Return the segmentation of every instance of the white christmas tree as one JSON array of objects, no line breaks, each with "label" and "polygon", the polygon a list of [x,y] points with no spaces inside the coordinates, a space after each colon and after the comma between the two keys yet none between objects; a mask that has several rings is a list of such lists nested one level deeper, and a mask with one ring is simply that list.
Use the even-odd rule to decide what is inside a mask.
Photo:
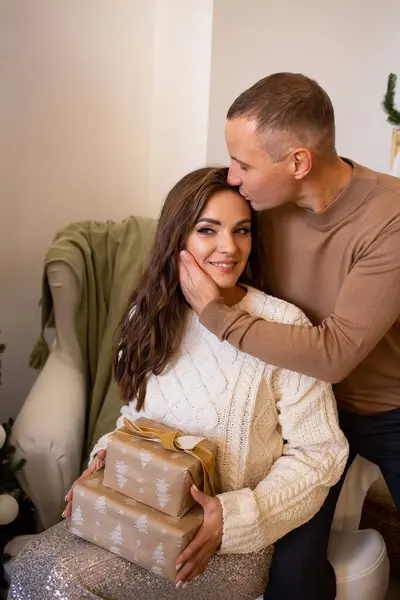
[{"label": "white christmas tree", "polygon": [[142,515],[138,517],[135,521],[135,527],[142,533],[143,533],[147,534],[148,532],[147,528],[148,524],[148,518],[146,514],[142,514]]},{"label": "white christmas tree", "polygon": [[165,565],[165,559],[164,548],[162,543],[160,543],[154,551],[152,555],[152,558],[156,561],[157,565]]},{"label": "white christmas tree", "polygon": [[115,554],[120,554],[120,549],[116,546],[111,546],[110,548],[109,546],[109,551],[110,551]]},{"label": "white christmas tree", "polygon": [[115,463],[115,468],[117,476],[117,482],[120,490],[124,487],[128,480],[125,476],[127,472],[128,468],[128,466],[124,461],[116,460]]},{"label": "white christmas tree", "polygon": [[163,574],[162,570],[161,568],[157,566],[153,566],[150,571],[157,575],[162,576]]},{"label": "white christmas tree", "polygon": [[107,514],[107,509],[106,500],[105,496],[101,496],[96,499],[96,500],[93,506],[96,511],[101,514]]},{"label": "white christmas tree", "polygon": [[98,478],[94,478],[96,479],[90,479],[85,481],[84,484],[85,485],[88,487],[94,488],[99,486],[100,482],[100,479]]},{"label": "white christmas tree", "polygon": [[158,504],[159,504],[161,508],[164,508],[168,503],[171,497],[171,494],[167,493],[170,486],[167,482],[163,479],[156,478],[156,492]]},{"label": "white christmas tree", "polygon": [[113,544],[122,545],[123,543],[123,535],[122,528],[120,524],[118,524],[115,528],[110,535],[110,539],[115,543]]},{"label": "white christmas tree", "polygon": [[143,469],[145,468],[152,458],[152,452],[149,450],[148,450],[141,448],[140,453],[140,460],[142,468]]},{"label": "white christmas tree", "polygon": [[74,524],[78,526],[83,526],[84,524],[83,516],[82,511],[80,505],[78,505],[72,514],[71,519]]}]

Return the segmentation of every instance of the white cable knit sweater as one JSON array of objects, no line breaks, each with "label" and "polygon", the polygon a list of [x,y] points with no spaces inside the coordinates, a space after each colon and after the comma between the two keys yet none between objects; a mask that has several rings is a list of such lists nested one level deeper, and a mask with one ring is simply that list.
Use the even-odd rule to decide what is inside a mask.
[{"label": "white cable knit sweater", "polygon": [[[305,376],[270,365],[237,350],[227,342],[222,343],[200,323],[194,312],[190,316],[180,352],[169,369],[161,376],[149,378],[144,411],[137,413],[134,402],[123,408],[116,427],[122,426],[124,416],[134,419],[143,416],[166,424],[189,434],[200,435],[215,442],[218,447],[217,466],[224,523],[221,553],[246,553],[262,549],[312,518],[323,504],[330,486],[337,482],[344,468],[348,452],[347,442],[338,426],[335,399],[330,385]],[[237,306],[265,319],[302,326],[310,324],[299,308],[249,287],[247,294]],[[107,448],[107,436],[103,436],[92,450],[91,460],[98,450]]]}]

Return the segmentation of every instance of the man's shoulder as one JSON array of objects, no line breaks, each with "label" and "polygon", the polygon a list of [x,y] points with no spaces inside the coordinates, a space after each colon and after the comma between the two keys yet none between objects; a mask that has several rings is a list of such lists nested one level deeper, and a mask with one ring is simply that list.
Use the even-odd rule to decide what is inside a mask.
[{"label": "man's shoulder", "polygon": [[374,198],[378,198],[385,200],[389,203],[393,203],[393,207],[398,209],[400,212],[400,178],[378,171],[373,170],[361,165],[357,165],[357,170],[362,171],[362,176],[370,179],[372,183],[372,192],[371,196]]},{"label": "man's shoulder", "polygon": [[240,306],[251,314],[259,316],[266,320],[285,324],[309,326],[312,324],[300,308],[280,298],[269,295],[254,288],[248,286],[248,292],[246,298],[246,306]]}]

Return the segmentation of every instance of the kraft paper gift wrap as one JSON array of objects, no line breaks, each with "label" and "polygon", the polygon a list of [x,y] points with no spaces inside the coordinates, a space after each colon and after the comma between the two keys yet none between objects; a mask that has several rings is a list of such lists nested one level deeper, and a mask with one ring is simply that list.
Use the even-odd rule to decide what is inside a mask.
[{"label": "kraft paper gift wrap", "polygon": [[209,495],[214,495],[214,482],[216,446],[203,438],[183,435],[167,426],[142,418],[134,421],[125,418],[123,427],[114,431],[108,440],[104,477],[104,485],[124,494],[173,517],[181,517],[196,503],[189,490],[193,484]]},{"label": "kraft paper gift wrap", "polygon": [[73,494],[72,513],[70,523],[70,531],[80,537],[106,549],[159,575],[174,581],[176,577],[176,560],[188,543],[193,539],[203,520],[203,511],[198,505],[180,519],[168,516],[123,495],[103,485],[103,471],[99,471],[76,484]]}]

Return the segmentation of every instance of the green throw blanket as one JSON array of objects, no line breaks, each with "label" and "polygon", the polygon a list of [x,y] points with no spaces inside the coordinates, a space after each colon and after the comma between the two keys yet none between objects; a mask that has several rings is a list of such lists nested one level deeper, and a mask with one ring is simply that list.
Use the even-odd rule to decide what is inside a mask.
[{"label": "green throw blanket", "polygon": [[35,368],[42,368],[48,356],[48,348],[44,336],[45,327],[54,327],[54,320],[52,298],[46,275],[46,267],[53,261],[65,261],[77,277],[80,291],[80,303],[75,318],[76,332],[83,360],[88,402],[84,460],[99,437],[113,429],[122,405],[116,384],[112,377],[112,364],[116,335],[133,289],[138,282],[152,245],[156,228],[156,221],[151,219],[130,217],[119,223],[89,221],[71,224],[57,234],[45,258],[42,295],[42,329],[40,338],[32,352],[30,364]]}]

